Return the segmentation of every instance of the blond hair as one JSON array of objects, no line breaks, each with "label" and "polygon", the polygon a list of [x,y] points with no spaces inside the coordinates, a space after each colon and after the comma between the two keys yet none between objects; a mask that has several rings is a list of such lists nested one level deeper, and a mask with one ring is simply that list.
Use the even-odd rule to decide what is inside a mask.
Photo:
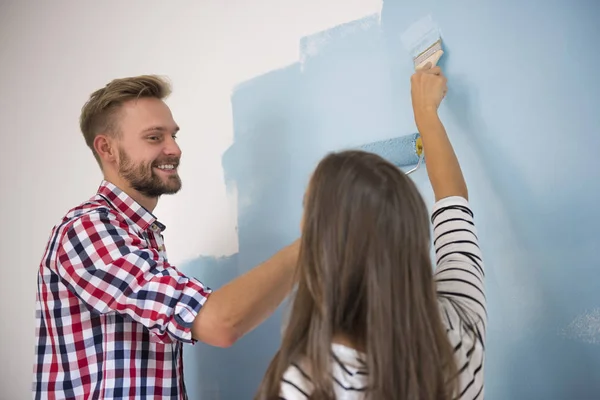
[{"label": "blond hair", "polygon": [[104,133],[115,136],[119,134],[116,117],[124,102],[139,98],[152,98],[163,99],[171,94],[171,86],[167,80],[156,75],[142,75],[138,76],[122,78],[113,80],[104,87],[93,92],[82,108],[80,118],[80,128],[87,145],[92,151],[99,165],[101,165],[99,156],[94,148],[94,140],[98,134]]}]

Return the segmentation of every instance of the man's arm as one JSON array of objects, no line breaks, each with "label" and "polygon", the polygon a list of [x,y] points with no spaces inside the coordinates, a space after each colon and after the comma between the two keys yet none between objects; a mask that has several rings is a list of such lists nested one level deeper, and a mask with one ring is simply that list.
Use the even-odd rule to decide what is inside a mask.
[{"label": "man's arm", "polygon": [[255,328],[272,314],[290,292],[294,284],[294,275],[298,254],[299,240],[285,247],[268,260],[212,293],[195,320],[192,330],[194,339],[224,347],[229,346],[241,337]]},{"label": "man's arm", "polygon": [[116,313],[127,316],[144,326],[161,341],[170,342],[176,340],[192,342],[192,324],[198,312],[205,303],[211,291],[196,279],[185,276],[161,257],[158,251],[147,247],[144,240],[137,236],[128,224],[113,212],[103,209],[90,212],[77,218],[64,233],[57,249],[56,271],[62,281],[89,309],[98,314]]},{"label": "man's arm", "polygon": [[199,340],[216,347],[228,347],[267,318],[277,307],[291,290],[298,249],[298,241],[284,248],[264,263],[214,292],[195,278],[187,277],[163,259],[156,250],[147,248],[142,240],[117,215],[105,210],[100,210],[79,217],[65,233],[58,249],[57,272],[72,292],[91,309],[100,314],[116,313],[127,315],[164,341],[178,340],[188,342]]}]

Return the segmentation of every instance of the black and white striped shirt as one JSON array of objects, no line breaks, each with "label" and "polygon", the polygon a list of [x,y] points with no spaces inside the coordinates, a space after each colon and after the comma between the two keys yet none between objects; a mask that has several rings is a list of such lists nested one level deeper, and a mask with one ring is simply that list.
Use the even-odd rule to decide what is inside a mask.
[{"label": "black and white striped shirt", "polygon": [[[454,349],[455,357],[459,371],[459,400],[484,399],[484,349],[487,318],[484,290],[484,267],[473,220],[473,214],[466,199],[459,197],[448,197],[435,203],[431,218],[433,226],[436,267],[434,278],[437,288],[439,307],[449,340]],[[332,344],[332,369],[334,380],[333,384],[337,399],[344,400],[358,400],[363,399],[368,374],[365,363],[365,355],[343,345]],[[307,372],[307,368],[304,360],[290,366],[283,375],[281,386],[280,399],[286,400],[307,399],[311,389],[311,379]]]}]

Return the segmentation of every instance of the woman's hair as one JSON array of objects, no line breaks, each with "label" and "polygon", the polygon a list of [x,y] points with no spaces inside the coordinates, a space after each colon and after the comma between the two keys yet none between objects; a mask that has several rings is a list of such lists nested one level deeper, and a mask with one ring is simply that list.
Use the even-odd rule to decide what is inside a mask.
[{"label": "woman's hair", "polygon": [[366,367],[368,371],[368,387],[365,398],[376,400],[400,399],[407,400],[447,400],[455,393],[456,364],[439,312],[430,257],[430,235],[429,214],[422,198],[413,182],[398,168],[377,155],[360,151],[346,151],[329,154],[320,162],[313,175],[305,197],[305,210],[297,272],[298,286],[280,348],[271,363],[257,394],[257,399],[278,399],[282,375],[291,363],[306,357],[314,390],[310,399],[334,399],[331,369],[331,346],[334,335],[349,337],[355,345],[366,352]]}]

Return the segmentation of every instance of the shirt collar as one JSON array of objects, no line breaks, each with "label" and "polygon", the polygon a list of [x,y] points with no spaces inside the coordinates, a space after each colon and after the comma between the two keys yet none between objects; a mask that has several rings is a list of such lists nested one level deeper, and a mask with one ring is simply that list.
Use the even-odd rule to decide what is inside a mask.
[{"label": "shirt collar", "polygon": [[114,208],[123,214],[143,231],[147,230],[150,226],[153,230],[161,232],[165,230],[166,226],[157,220],[157,219],[153,214],[127,194],[112,183],[106,180],[102,180],[97,192],[97,194],[103,197]]}]

